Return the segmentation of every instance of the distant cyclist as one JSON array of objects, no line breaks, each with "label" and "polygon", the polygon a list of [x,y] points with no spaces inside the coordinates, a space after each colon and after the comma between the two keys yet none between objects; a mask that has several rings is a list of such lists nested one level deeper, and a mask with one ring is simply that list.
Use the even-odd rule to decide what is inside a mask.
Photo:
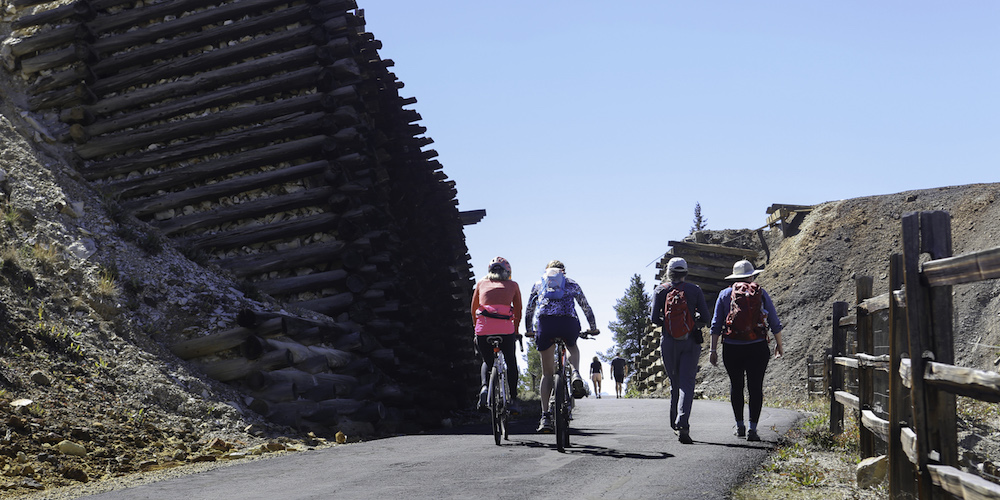
[{"label": "distant cyclist", "polygon": [[573,398],[582,398],[585,394],[584,382],[579,373],[580,353],[576,342],[582,329],[575,307],[578,302],[588,321],[591,331],[597,331],[596,320],[581,288],[575,281],[565,276],[565,265],[556,259],[548,264],[541,280],[535,283],[531,291],[525,313],[525,324],[527,336],[536,338],[536,347],[540,356],[542,372],[540,388],[542,415],[537,432],[553,432],[552,412],[548,405],[553,388],[552,382],[555,368],[554,350],[555,346],[553,338],[562,338],[567,348],[570,363],[573,368],[572,381]]},{"label": "distant cyclist", "polygon": [[515,400],[517,393],[518,372],[515,346],[519,328],[522,309],[521,293],[518,284],[511,279],[511,264],[502,257],[496,257],[489,263],[487,276],[476,284],[471,305],[471,312],[474,320],[477,348],[485,363],[485,368],[482,372],[482,386],[479,399],[479,407],[486,407],[487,386],[485,376],[492,368],[494,359],[493,348],[487,340],[487,336],[501,336],[503,340],[500,346],[507,364],[507,378],[512,399],[511,410],[516,411]]}]

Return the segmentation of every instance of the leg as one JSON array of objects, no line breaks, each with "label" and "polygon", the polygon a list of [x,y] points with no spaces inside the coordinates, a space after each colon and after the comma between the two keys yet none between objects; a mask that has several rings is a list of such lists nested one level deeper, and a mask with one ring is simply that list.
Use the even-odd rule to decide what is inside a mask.
[{"label": "leg", "polygon": [[758,342],[748,346],[747,385],[749,395],[750,429],[755,430],[761,414],[763,403],[763,380],[770,357],[770,350],[767,342]]},{"label": "leg", "polygon": [[731,389],[730,394],[732,406],[737,424],[742,427],[744,420],[743,408],[744,404],[744,378],[746,370],[745,365],[745,353],[743,346],[723,343],[723,361],[731,382]]},{"label": "leg", "polygon": [[678,353],[679,343],[671,338],[664,338],[661,344],[661,356],[664,368],[670,383],[670,429],[678,429],[678,404],[679,400],[678,359]]},{"label": "leg", "polygon": [[501,347],[507,367],[507,377],[510,395],[512,400],[517,397],[517,390],[519,373],[517,364],[516,345],[516,335],[505,335]]},{"label": "leg", "polygon": [[555,368],[555,364],[554,353],[555,347],[553,344],[543,351],[539,351],[542,374],[539,391],[542,411],[544,413],[549,411],[549,401],[551,397],[553,387],[552,382],[553,375]]},{"label": "leg", "polygon": [[691,340],[684,341],[684,348],[679,358],[677,378],[677,383],[679,391],[680,409],[677,419],[678,428],[689,429],[689,422],[693,401],[697,370],[701,349],[701,345],[696,343]]}]

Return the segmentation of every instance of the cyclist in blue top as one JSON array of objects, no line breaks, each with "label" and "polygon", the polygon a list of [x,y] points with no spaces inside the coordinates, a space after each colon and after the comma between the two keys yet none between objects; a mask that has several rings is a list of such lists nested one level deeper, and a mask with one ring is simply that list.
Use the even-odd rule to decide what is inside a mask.
[{"label": "cyclist in blue top", "polygon": [[580,355],[577,340],[581,331],[581,326],[576,311],[576,302],[582,308],[590,327],[590,331],[597,331],[595,316],[581,288],[574,280],[565,277],[565,267],[563,263],[555,259],[546,266],[546,274],[560,274],[562,288],[557,299],[545,291],[546,285],[542,280],[535,283],[530,293],[525,313],[525,325],[528,337],[535,337],[536,347],[540,356],[542,375],[540,386],[542,416],[537,432],[553,432],[552,413],[549,407],[549,402],[553,387],[552,383],[555,366],[554,352],[555,346],[553,338],[562,338],[567,348],[569,361],[573,369],[572,380],[573,398],[582,398],[585,394],[584,382],[579,373]]}]

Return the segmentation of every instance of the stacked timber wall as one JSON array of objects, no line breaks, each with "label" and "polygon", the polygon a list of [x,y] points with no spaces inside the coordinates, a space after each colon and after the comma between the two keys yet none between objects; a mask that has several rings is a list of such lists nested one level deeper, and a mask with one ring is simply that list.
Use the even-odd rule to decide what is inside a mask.
[{"label": "stacked timber wall", "polygon": [[[1,51],[6,69],[28,81],[26,103],[44,138],[69,144],[74,166],[86,180],[107,194],[123,216],[136,216],[204,265],[222,268],[288,306],[325,314],[337,326],[320,329],[332,337],[317,340],[336,345],[345,334],[370,335],[397,360],[396,377],[410,381],[403,391],[420,391],[422,403],[444,412],[463,404],[477,386],[467,310],[472,281],[462,226],[483,214],[458,212],[455,186],[442,171],[415,111],[403,108],[416,101],[399,95],[402,85],[389,70],[393,62],[379,58],[380,43],[365,28],[364,12],[351,0],[163,0],[79,0],[62,4],[15,0],[8,7],[12,31]],[[263,350],[281,351],[276,342],[263,342]],[[350,354],[354,362],[366,349]]]},{"label": "stacked timber wall", "polygon": [[[725,276],[731,275],[733,263],[743,259],[749,260],[759,267],[759,252],[754,249],[737,248],[719,244],[699,243],[696,239],[701,235],[695,235],[695,241],[670,241],[671,250],[665,254],[657,264],[657,283],[666,279],[666,268],[670,259],[676,257],[684,258],[688,264],[689,273],[686,281],[696,284],[704,291],[707,302],[711,310],[719,293],[731,284],[725,280]],[[643,339],[641,350],[635,363],[636,371],[630,381],[640,393],[649,394],[662,392],[670,385],[663,366],[660,351],[661,329],[657,327],[649,330]],[[704,323],[710,323],[711,318],[703,318]],[[705,338],[708,339],[707,328]]]}]

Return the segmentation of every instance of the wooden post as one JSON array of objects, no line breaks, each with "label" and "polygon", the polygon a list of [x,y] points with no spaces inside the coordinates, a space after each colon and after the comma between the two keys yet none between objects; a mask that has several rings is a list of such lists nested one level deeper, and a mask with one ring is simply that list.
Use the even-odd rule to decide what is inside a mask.
[{"label": "wooden post", "polygon": [[[953,305],[952,285],[932,287],[928,289],[931,311],[931,330],[935,362],[954,365]],[[929,408],[933,408],[933,428],[939,435],[937,439],[940,455],[939,461],[943,464],[958,468],[960,465],[958,459],[957,419],[956,396],[952,392],[934,390],[929,395]],[[921,212],[921,251],[930,254],[932,259],[942,259],[952,256],[952,236],[950,223],[951,217],[949,213],[944,211]]]},{"label": "wooden post", "polygon": [[894,253],[890,258],[889,280],[890,292],[889,326],[890,342],[889,401],[889,438],[888,442],[889,478],[889,495],[892,500],[917,497],[914,469],[902,447],[901,436],[902,427],[911,425],[910,404],[909,394],[902,381],[899,371],[902,357],[909,358],[906,333],[906,320],[905,311],[898,305],[892,293],[903,288],[903,255]]},{"label": "wooden post", "polygon": [[847,316],[848,304],[844,302],[835,302],[833,306],[833,332],[832,337],[830,389],[829,395],[830,399],[830,431],[834,434],[839,434],[843,432],[844,407],[835,397],[836,392],[842,390],[844,385],[844,367],[836,363],[836,358],[845,354],[845,329],[840,326],[840,319]]},{"label": "wooden post", "polygon": [[[867,458],[875,455],[875,434],[862,423],[861,410],[871,410],[874,400],[873,367],[866,364],[859,364],[858,372],[859,408],[856,416],[859,428],[860,438],[860,453],[862,458]],[[857,330],[858,352],[870,355],[874,353],[874,341],[871,315],[864,308],[855,307],[857,318]],[[873,296],[873,276],[859,276],[856,280],[856,303],[860,305],[865,300]]]},{"label": "wooden post", "polygon": [[921,226],[921,214],[917,212],[905,214],[902,220],[902,229],[908,346],[911,357],[911,395],[913,406],[913,430],[917,437],[917,466],[919,477],[918,492],[920,498],[931,499],[934,490],[928,467],[930,452],[934,451],[929,404],[928,391],[923,377],[926,363],[934,357],[931,341],[929,300],[926,288],[920,284]]}]

